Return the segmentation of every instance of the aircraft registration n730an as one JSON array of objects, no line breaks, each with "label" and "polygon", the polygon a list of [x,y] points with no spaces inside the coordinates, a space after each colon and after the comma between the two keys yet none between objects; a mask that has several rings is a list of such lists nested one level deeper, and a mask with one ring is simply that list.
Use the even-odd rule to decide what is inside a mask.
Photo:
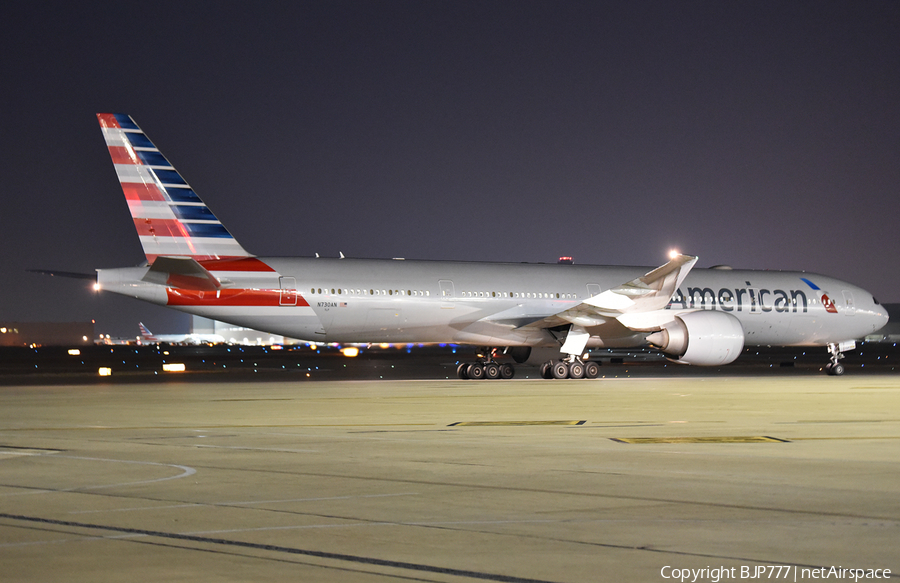
[{"label": "aircraft registration n730an", "polygon": [[478,358],[458,366],[460,378],[513,378],[513,361],[541,363],[544,378],[596,378],[599,364],[586,353],[592,348],[655,347],[676,362],[717,367],[734,361],[747,345],[828,346],[830,361],[825,368],[831,374],[842,374],[841,353],[855,347],[854,341],[882,327],[888,319],[886,310],[864,289],[830,277],[810,273],[693,268],[698,257],[677,254],[661,267],[491,263],[382,259],[258,257],[246,252],[128,114],[98,114],[98,119],[146,257],[141,266],[97,270],[98,288],[217,320],[308,341],[343,343],[452,343],[477,347]]}]

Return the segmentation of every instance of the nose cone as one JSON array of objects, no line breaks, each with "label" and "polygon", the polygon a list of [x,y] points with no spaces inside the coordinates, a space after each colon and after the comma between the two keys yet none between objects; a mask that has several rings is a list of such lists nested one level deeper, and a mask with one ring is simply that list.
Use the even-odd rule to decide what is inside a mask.
[{"label": "nose cone", "polygon": [[881,328],[887,325],[889,321],[889,315],[887,311],[884,307],[879,305],[880,310],[877,314],[879,324],[876,328],[876,330]]},{"label": "nose cone", "polygon": [[870,332],[874,332],[881,329],[888,324],[889,316],[887,309],[873,298],[871,300],[871,305],[862,311],[862,315],[866,318],[866,322],[871,326]]}]

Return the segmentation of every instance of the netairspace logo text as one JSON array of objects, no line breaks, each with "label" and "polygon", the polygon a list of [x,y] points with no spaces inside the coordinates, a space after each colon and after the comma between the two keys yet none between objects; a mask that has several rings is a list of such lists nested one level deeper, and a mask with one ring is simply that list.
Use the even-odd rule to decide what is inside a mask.
[{"label": "netairspace logo text", "polygon": [[811,567],[761,565],[734,567],[709,567],[698,569],[672,567],[667,565],[660,570],[660,574],[663,579],[694,583],[704,582],[713,583],[731,580],[785,580],[793,582],[831,579],[857,582],[861,580],[882,579],[891,578],[891,569],[846,568],[839,566],[813,568]]}]

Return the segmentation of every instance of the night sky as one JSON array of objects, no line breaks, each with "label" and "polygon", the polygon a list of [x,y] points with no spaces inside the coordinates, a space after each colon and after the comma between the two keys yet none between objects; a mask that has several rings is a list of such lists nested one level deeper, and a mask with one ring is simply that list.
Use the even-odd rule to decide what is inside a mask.
[{"label": "night sky", "polygon": [[139,320],[158,333],[188,331],[187,315],[90,289],[87,282],[27,274],[28,268],[82,271],[139,264],[144,258],[96,120],[96,112],[129,113],[247,250],[260,255],[334,256],[546,262],[571,254],[578,263],[660,265],[671,247],[700,256],[700,268],[724,263],[740,268],[803,269],[853,281],[884,301],[900,301],[898,186],[900,182],[900,1],[722,2],[513,2],[226,2],[6,3],[0,23],[2,154],[0,321],[97,321],[97,332],[134,337]]}]

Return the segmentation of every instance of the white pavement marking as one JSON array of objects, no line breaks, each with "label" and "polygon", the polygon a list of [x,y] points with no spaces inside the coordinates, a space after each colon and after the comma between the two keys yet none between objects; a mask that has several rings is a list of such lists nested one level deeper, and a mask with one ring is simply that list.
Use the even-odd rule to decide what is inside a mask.
[{"label": "white pavement marking", "polygon": [[363,499],[370,498],[381,498],[403,496],[411,496],[418,495],[420,493],[410,492],[408,493],[382,494],[324,497],[269,500],[255,501],[234,501],[184,504],[161,506],[133,507],[129,508],[77,511],[69,512],[69,514],[84,514],[149,510],[160,510],[197,507],[246,506],[269,504],[339,500]]},{"label": "white pavement marking", "polygon": [[61,458],[77,460],[116,463],[142,465],[176,468],[182,470],[181,474],[170,476],[147,480],[109,484],[82,486],[62,489],[52,489],[34,490],[26,492],[17,492],[2,494],[1,496],[13,496],[39,494],[65,492],[72,492],[148,484],[184,478],[196,474],[196,469],[187,466],[135,460],[120,460],[104,458],[97,458],[76,456],[58,455],[54,455],[53,458]]}]

